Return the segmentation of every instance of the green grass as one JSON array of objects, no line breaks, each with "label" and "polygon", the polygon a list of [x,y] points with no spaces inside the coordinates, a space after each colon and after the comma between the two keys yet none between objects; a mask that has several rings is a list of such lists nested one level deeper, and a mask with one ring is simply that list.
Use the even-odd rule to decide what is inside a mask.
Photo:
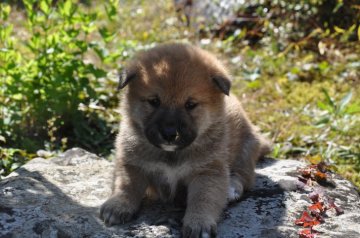
[{"label": "green grass", "polygon": [[[309,33],[309,39],[292,42],[287,39],[279,39],[269,33],[263,40],[254,45],[249,46],[243,38],[231,36],[223,40],[214,37],[209,33],[199,35],[195,28],[187,28],[176,16],[172,1],[160,0],[162,1],[121,1],[117,14],[110,20],[102,4],[94,4],[90,7],[80,5],[79,11],[99,13],[97,20],[92,22],[95,30],[87,35],[86,43],[97,42],[102,45],[101,50],[119,55],[115,60],[103,59],[98,51],[90,50],[84,54],[83,59],[108,72],[118,69],[138,50],[150,47],[160,43],[173,41],[194,43],[213,52],[221,58],[228,67],[233,79],[232,91],[240,98],[251,119],[274,143],[273,156],[280,159],[305,159],[310,161],[319,158],[333,165],[334,169],[360,187],[360,86],[360,46],[359,41],[349,41],[346,31],[333,34],[323,30],[315,29]],[[89,113],[94,113],[115,133],[119,116],[115,109],[119,98],[114,88],[116,79],[109,74],[96,82],[97,88],[95,98],[99,99],[96,104],[85,101],[83,110]],[[3,171],[0,175],[7,173],[25,161],[23,152],[15,150],[8,144],[2,142],[1,153]],[[8,21],[14,25],[13,38],[22,39],[31,37],[31,33],[24,25],[25,18],[23,10],[14,8]],[[325,42],[328,47],[323,55],[319,53],[318,42]],[[55,134],[46,138],[51,145],[51,137],[60,137],[53,140],[60,141],[64,138]],[[29,54],[25,46],[19,44],[18,49],[25,54]],[[208,44],[201,44],[201,38],[211,39]],[[86,140],[92,142],[91,134],[86,134]],[[99,33],[100,27],[105,27],[107,32]],[[104,39],[108,32],[111,36],[108,40]],[[61,148],[56,146],[52,147],[55,151]],[[13,167],[11,158],[15,158]],[[8,139],[6,135],[2,135],[4,139]],[[24,152],[24,148],[16,148]],[[111,147],[106,147],[109,153]],[[29,153],[34,151],[25,150]]]}]

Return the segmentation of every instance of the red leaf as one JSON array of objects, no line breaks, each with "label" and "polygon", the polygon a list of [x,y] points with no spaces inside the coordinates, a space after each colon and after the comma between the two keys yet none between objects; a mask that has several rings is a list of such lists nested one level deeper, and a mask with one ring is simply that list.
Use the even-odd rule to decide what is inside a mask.
[{"label": "red leaf", "polygon": [[309,212],[304,211],[301,217],[301,218],[295,220],[295,224],[298,225],[305,227],[310,227],[320,224],[320,222],[315,218],[311,217],[308,213]]},{"label": "red leaf", "polygon": [[312,221],[312,217],[307,213],[309,212],[304,211],[301,217],[300,218],[295,220],[295,224],[298,225],[304,226],[302,225],[306,222],[308,222]]},{"label": "red leaf", "polygon": [[308,222],[304,222],[303,227],[310,227],[320,224],[320,223],[315,217],[312,221]]},{"label": "red leaf", "polygon": [[315,237],[315,234],[312,234],[312,231],[309,229],[302,229],[304,230],[300,230],[298,234],[299,234],[299,238],[311,238]]},{"label": "red leaf", "polygon": [[319,171],[318,170],[315,174],[315,179],[318,181],[326,181],[327,177],[326,174]]},{"label": "red leaf", "polygon": [[323,213],[325,209],[324,210],[323,203],[319,202],[318,202],[314,204],[310,206],[309,205],[309,209],[311,212],[322,213]]},{"label": "red leaf", "polygon": [[325,221],[322,215],[318,213],[314,212],[312,212],[312,214],[315,218],[316,216],[316,218],[320,223],[324,223]]}]

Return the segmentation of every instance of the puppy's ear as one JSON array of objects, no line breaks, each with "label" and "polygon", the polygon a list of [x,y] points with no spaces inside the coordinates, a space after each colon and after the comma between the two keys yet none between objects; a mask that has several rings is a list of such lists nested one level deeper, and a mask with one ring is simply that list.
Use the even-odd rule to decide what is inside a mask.
[{"label": "puppy's ear", "polygon": [[125,69],[120,73],[119,78],[119,83],[117,89],[118,90],[122,89],[132,80],[136,77],[136,72],[134,71],[130,71]]},{"label": "puppy's ear", "polygon": [[218,75],[217,76],[213,76],[212,79],[215,84],[224,94],[229,95],[231,86],[231,82],[226,76],[222,76]]}]

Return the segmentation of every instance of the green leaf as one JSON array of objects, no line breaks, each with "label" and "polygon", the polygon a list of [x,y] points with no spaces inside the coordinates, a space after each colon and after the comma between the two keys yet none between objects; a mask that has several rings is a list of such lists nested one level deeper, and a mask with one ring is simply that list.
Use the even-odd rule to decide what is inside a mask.
[{"label": "green leaf", "polygon": [[349,105],[346,109],[346,113],[351,114],[353,114],[360,113],[360,105],[354,104]]},{"label": "green leaf", "polygon": [[273,148],[272,156],[276,158],[279,157],[280,153],[281,145],[279,144],[275,144]]},{"label": "green leaf", "polygon": [[329,106],[329,105],[323,103],[323,102],[319,101],[320,102],[317,102],[318,109],[319,108],[323,110],[330,111],[333,109],[330,107]]},{"label": "green leaf", "polygon": [[109,54],[106,52],[107,51],[101,48],[96,45],[95,47],[92,47],[95,52],[99,58],[103,61],[104,61],[105,57]]},{"label": "green leaf", "polygon": [[336,104],[335,103],[328,93],[326,89],[322,88],[321,90],[325,96],[326,102],[330,107],[331,105],[332,111],[332,112],[335,111],[336,107]]},{"label": "green leaf", "polygon": [[64,4],[64,8],[63,9],[65,14],[68,16],[70,15],[72,6],[72,2],[71,0],[67,0]]},{"label": "green leaf", "polygon": [[339,27],[335,26],[334,25],[334,30],[338,33],[345,33],[345,30]]},{"label": "green leaf", "polygon": [[75,41],[75,45],[80,49],[81,53],[83,53],[87,51],[88,47],[87,43],[85,41],[77,40],[79,41]]},{"label": "green leaf", "polygon": [[2,42],[6,42],[9,41],[11,34],[13,30],[13,25],[7,25],[9,26],[4,26],[1,28],[0,29],[0,39]]},{"label": "green leaf", "polygon": [[318,127],[322,127],[329,123],[330,122],[330,118],[329,116],[325,116],[323,117],[319,120],[316,122],[315,121],[315,126]]},{"label": "green leaf", "polygon": [[309,150],[307,148],[299,147],[294,147],[296,146],[292,147],[289,149],[289,152],[306,152]]},{"label": "green leaf", "polygon": [[322,61],[318,66],[321,72],[324,73],[328,70],[329,70],[329,65],[327,61]]},{"label": "green leaf", "polygon": [[0,19],[4,20],[5,21],[7,20],[9,15],[11,11],[11,9],[10,5],[3,3],[1,3],[0,8]]},{"label": "green leaf", "polygon": [[115,0],[111,0],[109,1],[110,5],[110,6],[105,5],[105,9],[107,16],[111,21],[114,20],[114,19],[117,15],[117,9],[119,8],[118,3],[119,5],[119,1]]},{"label": "green leaf", "polygon": [[337,3],[335,7],[332,12],[335,13],[343,6],[343,1],[337,1]]},{"label": "green leaf", "polygon": [[64,31],[66,35],[67,33],[68,37],[75,38],[79,35],[80,31],[81,30],[75,29],[66,29],[68,30]]},{"label": "green leaf", "polygon": [[12,164],[10,170],[13,171],[21,166],[22,164],[18,162],[16,162]]},{"label": "green leaf", "polygon": [[105,42],[107,43],[111,41],[112,41],[116,34],[115,32],[111,32],[105,27],[103,27],[99,29],[99,32]]},{"label": "green leaf", "polygon": [[33,9],[33,4],[36,2],[33,0],[25,0],[23,1],[27,14],[28,14],[28,18],[30,22],[30,23],[34,23],[34,17],[36,12]]},{"label": "green leaf", "polygon": [[93,21],[90,22],[86,25],[81,25],[81,29],[87,34],[88,34],[94,31],[95,29],[96,31],[97,26],[95,25]]},{"label": "green leaf", "polygon": [[260,81],[258,80],[254,81],[252,81],[248,83],[247,82],[247,87],[251,89],[256,89],[261,88],[262,85]]},{"label": "green leaf", "polygon": [[107,74],[107,72],[103,70],[98,68],[91,64],[88,64],[86,68],[86,71],[91,74],[95,76],[97,78],[105,77]]},{"label": "green leaf", "polygon": [[352,97],[352,93],[351,91],[346,95],[345,95],[344,99],[343,97],[339,104],[338,112],[342,112],[345,107],[350,101]]},{"label": "green leaf", "polygon": [[12,98],[15,100],[22,100],[23,96],[23,95],[19,93],[17,94],[12,95]]},{"label": "green leaf", "polygon": [[45,15],[49,15],[50,11],[50,5],[47,0],[41,0],[40,3],[40,8],[43,12]]}]

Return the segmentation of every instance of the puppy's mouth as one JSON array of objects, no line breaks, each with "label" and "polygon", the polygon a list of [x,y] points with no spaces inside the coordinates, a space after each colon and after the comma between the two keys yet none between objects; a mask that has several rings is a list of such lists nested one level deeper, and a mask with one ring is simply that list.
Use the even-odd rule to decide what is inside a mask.
[{"label": "puppy's mouth", "polygon": [[181,133],[175,132],[176,135],[172,136],[165,136],[155,128],[151,127],[150,127],[145,130],[145,134],[149,142],[156,147],[168,152],[173,152],[181,150],[190,145],[194,140],[197,134],[193,133],[189,135]]},{"label": "puppy's mouth", "polygon": [[177,145],[169,144],[160,144],[160,146],[164,151],[173,152],[178,149],[178,146]]}]

